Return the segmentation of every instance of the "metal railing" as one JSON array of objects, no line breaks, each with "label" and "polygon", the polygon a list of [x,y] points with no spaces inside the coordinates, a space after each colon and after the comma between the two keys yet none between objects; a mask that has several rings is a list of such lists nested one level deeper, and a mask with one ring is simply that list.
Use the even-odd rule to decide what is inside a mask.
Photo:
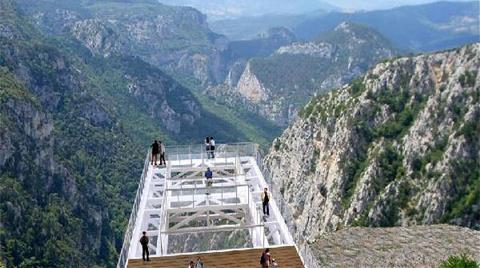
[{"label": "metal railing", "polygon": [[123,268],[127,267],[128,258],[131,240],[135,226],[136,221],[139,207],[141,200],[142,194],[145,184],[145,179],[147,175],[151,155],[150,154],[150,150],[148,150],[145,162],[144,161],[144,166],[138,188],[136,194],[134,202],[128,223],[124,238],[124,240],[117,264],[117,268]]},{"label": "metal railing", "polygon": [[[244,156],[249,156],[254,157],[259,168],[262,173],[265,180],[269,187],[272,194],[289,230],[290,234],[296,233],[296,228],[293,215],[287,203],[284,199],[280,190],[276,184],[274,184],[269,172],[265,168],[263,164],[263,159],[258,144],[246,142],[241,143],[225,144],[218,144],[215,149],[214,153],[216,158],[224,158],[226,162],[228,157],[234,157],[237,159]],[[117,268],[124,268],[127,266],[130,244],[134,229],[143,190],[145,186],[145,180],[148,170],[151,155],[149,150],[147,155],[130,217],[121,251],[119,257]],[[187,165],[193,165],[193,159],[201,159],[202,161],[208,161],[208,152],[203,144],[195,145],[171,146],[166,146],[166,159],[180,162],[182,161]],[[299,244],[297,248],[304,264],[308,268],[320,267],[306,240],[300,239]]]},{"label": "metal railing", "polygon": [[[189,159],[192,163],[194,159],[202,159],[202,161],[209,160],[208,156],[211,151],[206,152],[206,146],[203,144],[194,144],[190,145],[182,145],[166,146],[166,159],[171,160],[178,160],[176,161],[184,160],[188,162]],[[247,142],[242,142],[238,143],[222,144],[217,144],[213,152],[216,158],[240,157],[245,156],[255,156],[258,150],[258,145],[253,143]]]},{"label": "metal railing", "polygon": [[[263,163],[263,158],[261,152],[257,149],[256,160],[257,164],[261,171],[263,175],[265,180],[269,186],[270,191],[284,219],[289,231],[292,235],[296,233],[296,227],[293,215],[291,211],[278,186],[274,183],[269,171],[265,167]],[[301,238],[296,241],[300,257],[301,257],[305,267],[310,268],[315,268],[320,266],[313,253],[310,247],[305,239]]]}]

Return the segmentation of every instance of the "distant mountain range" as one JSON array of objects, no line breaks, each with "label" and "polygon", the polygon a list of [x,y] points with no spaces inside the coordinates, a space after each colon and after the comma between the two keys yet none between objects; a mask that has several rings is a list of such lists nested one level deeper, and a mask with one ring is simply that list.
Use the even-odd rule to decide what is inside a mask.
[{"label": "distant mountain range", "polygon": [[408,6],[387,10],[351,13],[342,13],[334,12],[326,14],[317,18],[310,18],[295,27],[293,32],[300,38],[308,39],[316,37],[319,34],[330,29],[342,21],[349,21],[366,25],[371,27],[377,30],[391,40],[395,46],[404,50],[418,52],[433,51],[457,47],[466,44],[480,41],[480,26],[479,21],[480,7],[478,1],[472,2],[438,2],[430,4],[415,6]]},{"label": "distant mountain range", "polygon": [[348,13],[342,12],[305,13],[304,15],[284,15],[247,17],[210,22],[212,29],[216,32],[234,39],[248,39],[269,27],[277,27],[281,26],[290,28],[299,39],[309,40],[324,32],[332,29],[342,21],[348,21],[366,25],[375,29],[391,40],[396,47],[404,51],[421,52],[438,50],[456,47],[467,43],[478,42],[480,29],[479,22],[480,7],[477,1],[471,2],[439,2],[423,5],[407,6],[384,10]]},{"label": "distant mountain range", "polygon": [[260,1],[254,0],[182,0],[159,0],[159,2],[170,5],[189,6],[196,8],[207,15],[210,21],[222,19],[230,19],[248,16],[259,16],[267,14],[300,14],[313,11],[311,10],[322,10],[326,11],[339,10],[336,6],[323,1],[313,0],[262,0]]}]

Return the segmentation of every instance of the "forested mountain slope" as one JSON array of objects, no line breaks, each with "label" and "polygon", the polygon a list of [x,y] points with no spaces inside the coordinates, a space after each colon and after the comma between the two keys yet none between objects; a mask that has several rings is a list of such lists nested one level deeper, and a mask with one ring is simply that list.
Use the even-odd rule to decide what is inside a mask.
[{"label": "forested mountain slope", "polygon": [[[205,135],[213,135],[220,141],[250,140],[263,135],[253,131],[254,126],[238,119],[234,113],[217,106],[204,109],[205,101],[197,99],[191,92],[153,65],[127,55],[111,55],[107,58],[94,54],[80,42],[68,36],[53,38],[36,29],[19,10],[14,1],[0,0],[0,138],[2,142],[0,146],[0,262],[5,262],[8,267],[111,267],[115,265],[131,209],[131,201],[135,193],[147,147],[151,140],[160,138],[170,144],[197,142]],[[210,112],[213,108],[229,116],[229,122]]]},{"label": "forested mountain slope", "polygon": [[389,41],[372,29],[359,25],[343,22],[333,30],[321,36],[313,42],[299,42],[280,47],[276,52],[267,57],[260,57],[249,59],[240,75],[234,75],[235,69],[231,69],[231,74],[223,85],[208,89],[208,93],[222,99],[231,106],[235,106],[240,103],[255,112],[281,126],[286,126],[296,115],[299,108],[312,96],[342,85],[365,72],[371,66],[379,61],[393,56],[395,52]]}]

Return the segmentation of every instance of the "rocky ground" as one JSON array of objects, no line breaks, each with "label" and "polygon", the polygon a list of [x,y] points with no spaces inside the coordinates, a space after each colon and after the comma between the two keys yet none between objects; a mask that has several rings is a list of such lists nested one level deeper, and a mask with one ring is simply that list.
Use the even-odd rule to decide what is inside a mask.
[{"label": "rocky ground", "polygon": [[312,246],[321,267],[437,267],[441,261],[452,255],[458,255],[464,252],[480,262],[480,232],[465,228],[448,225],[434,225],[430,226],[397,227],[391,228],[366,228],[356,227],[343,229],[317,239]]}]

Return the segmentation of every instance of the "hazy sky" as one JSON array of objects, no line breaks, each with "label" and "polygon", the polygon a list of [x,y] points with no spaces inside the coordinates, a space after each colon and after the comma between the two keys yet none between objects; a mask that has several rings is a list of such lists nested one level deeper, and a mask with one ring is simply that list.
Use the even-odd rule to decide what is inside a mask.
[{"label": "hazy sky", "polygon": [[[307,13],[321,9],[324,10],[331,10],[332,6],[339,8],[343,11],[372,10],[377,9],[386,9],[406,5],[411,5],[422,4],[432,2],[436,0],[159,0],[159,2],[172,5],[191,6],[198,9],[202,12],[208,15],[209,19],[215,19],[232,18],[244,16],[256,16],[266,14],[284,14],[288,13],[292,14]],[[447,0],[456,2],[463,1],[469,1],[467,0]]]},{"label": "hazy sky", "polygon": [[[326,2],[344,9],[349,10],[360,10],[364,9],[368,10],[377,9],[382,9],[396,7],[404,5],[412,5],[428,3],[433,2],[437,2],[433,0],[323,0]],[[453,2],[468,1],[466,0],[447,0]]]}]

